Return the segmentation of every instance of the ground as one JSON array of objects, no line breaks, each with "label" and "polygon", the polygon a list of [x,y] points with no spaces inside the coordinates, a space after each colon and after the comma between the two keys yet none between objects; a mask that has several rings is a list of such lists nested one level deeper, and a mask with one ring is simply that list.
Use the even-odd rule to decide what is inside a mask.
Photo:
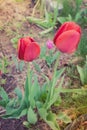
[{"label": "ground", "polygon": [[[41,42],[42,45],[46,40],[44,37],[42,41],[40,36],[39,38],[39,33],[41,30],[41,29],[34,25],[29,23],[29,21],[25,18],[31,15],[34,4],[29,1],[25,0],[24,2],[17,2],[13,0],[3,1],[1,0],[0,3],[0,49],[1,49],[0,53],[0,57],[6,56],[6,59],[7,57],[9,63],[7,69],[9,71],[5,73],[7,74],[3,74],[0,78],[1,82],[4,78],[5,80],[5,84],[1,83],[0,83],[10,95],[11,96],[13,96],[12,91],[14,90],[15,86],[20,86],[22,90],[23,89],[24,83],[26,76],[26,68],[24,68],[22,72],[19,72],[16,68],[15,62],[12,57],[17,57],[17,49],[14,48],[14,42],[12,45],[11,39],[18,36],[20,37],[23,36],[32,36],[38,41],[36,42]],[[17,120],[11,119],[8,120],[0,119],[0,130],[27,130],[22,124],[24,119]],[[47,126],[46,127],[45,123],[40,124],[42,125],[38,124],[37,127],[31,129],[33,130],[41,127],[41,129],[46,130]]]},{"label": "ground", "polygon": [[[23,92],[24,81],[25,81],[27,71],[26,66],[24,67],[22,71],[20,71],[17,69],[17,65],[15,61],[15,59],[17,56],[17,46],[13,41],[14,39],[12,38],[18,38],[24,36],[31,36],[39,43],[43,46],[49,38],[53,39],[53,36],[48,34],[44,37],[45,36],[40,36],[39,32],[43,31],[38,27],[36,25],[32,24],[29,23],[28,16],[31,16],[34,5],[35,4],[30,1],[32,0],[26,1],[28,0],[22,1],[24,0],[19,0],[22,2],[20,2],[13,0],[0,0],[0,57],[1,59],[4,55],[7,58],[8,62],[7,69],[5,73],[0,77],[1,82],[0,85],[2,85],[11,97],[12,96],[13,96],[12,90],[13,91],[15,87],[19,86]],[[25,118],[25,117],[18,120],[13,119],[5,120],[0,118],[0,130],[26,130],[28,129],[24,127],[22,123]],[[41,121],[35,126],[28,130],[30,130],[51,130],[50,129],[45,123]],[[62,64],[62,66],[67,65],[67,61],[70,61],[70,56],[64,55],[60,60],[60,64]],[[43,69],[45,65],[45,63],[44,62],[38,61],[42,66]],[[35,12],[35,16],[37,15],[38,17],[38,13]],[[5,79],[5,84],[3,83],[4,81]],[[0,108],[1,110],[2,112],[2,108]],[[67,80],[69,80],[68,77]],[[48,67],[47,69],[49,69]],[[67,85],[67,82],[66,83]]]}]

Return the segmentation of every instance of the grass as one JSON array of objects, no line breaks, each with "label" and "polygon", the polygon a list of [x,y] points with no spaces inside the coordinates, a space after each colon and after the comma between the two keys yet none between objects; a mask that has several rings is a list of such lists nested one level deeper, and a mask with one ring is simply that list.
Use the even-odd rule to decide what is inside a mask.
[{"label": "grass", "polygon": [[87,52],[87,37],[84,35],[83,35],[79,45],[78,48],[77,52],[76,53],[77,55],[82,57],[85,58],[86,58]]},{"label": "grass", "polygon": [[74,94],[73,93],[71,94],[67,93],[69,94],[62,95],[64,96],[63,99],[62,107],[67,108],[65,109],[70,109],[70,111],[72,107],[74,113],[78,116],[80,113],[80,115],[83,114],[87,113],[87,94],[85,91],[84,93]]}]

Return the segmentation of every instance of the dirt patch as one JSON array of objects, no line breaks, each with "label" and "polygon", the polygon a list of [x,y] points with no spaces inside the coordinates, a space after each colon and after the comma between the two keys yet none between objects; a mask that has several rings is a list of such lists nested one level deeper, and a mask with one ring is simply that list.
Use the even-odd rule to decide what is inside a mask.
[{"label": "dirt patch", "polygon": [[1,2],[0,9],[0,20],[3,26],[3,24],[8,24],[13,21],[14,23],[15,24],[14,20],[15,21],[17,21],[15,22],[19,21],[23,20],[27,14],[28,15],[31,14],[31,9],[29,8],[31,5],[30,6],[31,2],[31,1],[24,0],[26,1],[22,2],[17,2],[14,0],[9,0],[7,1],[5,0]]},{"label": "dirt patch", "polygon": [[0,130],[26,130],[28,129],[24,127],[22,123],[23,123],[23,119],[18,120],[12,119],[4,120],[6,119],[0,119]]}]

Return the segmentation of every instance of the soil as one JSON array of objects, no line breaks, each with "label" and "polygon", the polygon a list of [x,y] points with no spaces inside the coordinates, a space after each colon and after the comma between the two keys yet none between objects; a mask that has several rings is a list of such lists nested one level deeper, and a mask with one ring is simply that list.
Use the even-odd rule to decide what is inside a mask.
[{"label": "soil", "polygon": [[80,117],[75,120],[64,129],[65,130],[87,130],[87,114],[83,114],[85,115],[81,115]]},{"label": "soil", "polygon": [[[0,86],[2,86],[10,96],[14,96],[13,93],[13,89],[14,91],[15,87],[20,87],[23,93],[23,89],[25,81],[27,70],[27,62],[23,68],[23,69],[21,72],[17,67],[17,65],[15,61],[15,56],[17,59],[17,44],[13,43],[12,40],[14,38],[18,38],[22,36],[33,36],[34,39],[43,46],[46,42],[49,39],[53,39],[52,34],[48,34],[44,37],[45,36],[40,36],[39,33],[40,31],[41,33],[42,29],[33,24],[30,23],[28,19],[28,16],[31,16],[34,5],[34,3],[30,0],[8,0],[0,0],[0,58],[6,57],[6,58],[8,62],[7,68],[5,72],[2,72],[2,73],[0,77]],[[20,119],[4,119],[0,118],[0,130],[29,130],[23,126],[23,122],[25,119],[25,117],[24,117]],[[51,130],[43,121],[39,121],[36,125],[28,129],[30,130]],[[60,59],[60,67],[65,66],[67,66],[67,62],[71,60],[69,55],[62,55]],[[49,67],[44,62],[37,60],[38,63],[42,66],[42,70],[43,70],[45,74],[47,69],[49,72]],[[66,82],[65,82],[64,86],[67,86],[70,79],[68,78],[66,78]],[[38,12],[35,12],[35,16],[39,16]],[[18,65],[21,63],[19,62],[21,61],[17,60]],[[42,79],[41,80],[39,76],[39,80],[43,82]],[[1,113],[2,109],[0,106],[0,111]],[[17,2],[20,1],[22,2]],[[3,81],[5,82],[2,82]]]},{"label": "soil", "polygon": [[[15,88],[16,87],[20,87],[22,91],[23,91],[26,75],[27,71],[26,73],[27,68],[26,65],[24,66],[22,71],[19,71],[16,66],[15,61],[13,58],[14,57],[18,58],[17,57],[17,50],[18,49],[14,48],[15,44],[11,42],[11,39],[18,36],[33,36],[34,39],[37,40],[38,44],[40,41],[42,45],[43,44],[46,42],[46,38],[43,37],[43,38],[39,36],[39,31],[40,33],[41,29],[34,25],[29,23],[29,22],[26,18],[26,17],[31,16],[34,5],[34,3],[30,1],[32,0],[27,1],[27,0],[19,2],[17,2],[14,0],[0,0],[0,58],[6,57],[7,61],[9,62],[5,73],[3,71],[0,77],[0,87],[1,85],[12,98],[14,96],[13,91]],[[29,130],[26,128],[24,127],[23,122],[25,119],[24,117],[20,119],[4,119],[0,118],[0,130]],[[43,130],[48,130],[50,129],[43,121],[42,124],[39,120],[39,123],[31,128],[28,129],[30,130],[40,129]],[[0,107],[0,113],[3,111],[2,107]],[[17,61],[19,65],[20,62],[21,61]],[[37,15],[39,14],[34,14]]]},{"label": "soil", "polygon": [[14,119],[10,119],[4,120],[5,119],[0,119],[0,130],[26,130],[28,129],[24,127],[23,124],[23,119],[18,120]]}]

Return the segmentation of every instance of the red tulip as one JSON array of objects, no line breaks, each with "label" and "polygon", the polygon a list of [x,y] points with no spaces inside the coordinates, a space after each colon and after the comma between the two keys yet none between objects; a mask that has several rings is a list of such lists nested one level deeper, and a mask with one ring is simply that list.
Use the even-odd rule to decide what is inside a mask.
[{"label": "red tulip", "polygon": [[61,26],[54,37],[53,42],[54,40],[54,43],[59,50],[64,53],[70,53],[74,52],[77,48],[80,40],[81,34],[81,29],[79,25],[78,25],[74,22],[66,22],[62,25]]},{"label": "red tulip", "polygon": [[20,60],[24,60],[30,62],[28,61],[32,61],[37,58],[40,54],[40,47],[35,41],[35,40],[30,37],[23,37],[25,38],[20,38],[18,42],[18,57]]}]

